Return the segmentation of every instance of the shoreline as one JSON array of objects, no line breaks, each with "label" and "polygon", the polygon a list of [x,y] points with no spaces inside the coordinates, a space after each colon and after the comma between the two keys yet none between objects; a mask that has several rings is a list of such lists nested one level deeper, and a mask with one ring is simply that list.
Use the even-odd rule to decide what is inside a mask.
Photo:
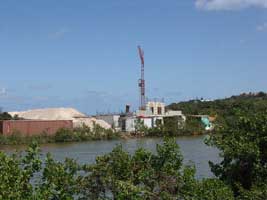
[{"label": "shoreline", "polygon": [[[27,136],[15,135],[5,136],[1,135],[0,138],[0,144],[1,146],[24,145],[28,145],[34,141],[41,145],[46,144],[55,144],[78,143],[94,141],[102,141],[123,140],[137,139],[148,138],[163,138],[167,136],[161,135],[146,135],[142,134],[126,133],[116,133],[116,134],[110,137],[104,135],[96,137],[93,135],[87,138],[70,137],[65,138],[61,141],[57,141],[55,135],[51,136],[44,135],[32,136]],[[179,134],[171,136],[169,137],[176,137],[174,138],[185,137],[197,137],[209,134],[207,133],[202,133],[200,134]]]}]

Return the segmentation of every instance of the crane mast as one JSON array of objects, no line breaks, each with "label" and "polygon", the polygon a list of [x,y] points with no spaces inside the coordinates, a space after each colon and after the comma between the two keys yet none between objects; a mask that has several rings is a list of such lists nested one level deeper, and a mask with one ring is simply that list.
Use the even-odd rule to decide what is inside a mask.
[{"label": "crane mast", "polygon": [[139,79],[139,83],[138,86],[139,84],[140,94],[140,105],[139,109],[141,110],[145,110],[146,109],[145,100],[145,85],[144,68],[144,52],[141,47],[142,46],[138,46],[139,58],[140,56],[141,64],[141,79]]}]

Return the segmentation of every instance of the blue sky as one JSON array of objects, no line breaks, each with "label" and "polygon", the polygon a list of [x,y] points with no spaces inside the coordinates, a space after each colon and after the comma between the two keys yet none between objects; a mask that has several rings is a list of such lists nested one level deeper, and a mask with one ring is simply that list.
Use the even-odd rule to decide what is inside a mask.
[{"label": "blue sky", "polygon": [[44,107],[73,107],[90,114],[97,112],[114,112],[122,110],[125,104],[131,104],[135,109],[138,105],[138,92],[137,81],[140,75],[140,63],[137,51],[137,45],[141,45],[145,51],[147,96],[151,98],[164,98],[167,103],[180,101],[198,97],[202,97],[211,99],[229,96],[243,92],[267,91],[267,0],[137,0],[133,1],[117,0],[63,0],[59,1],[51,0],[10,0],[0,2],[0,106],[6,110],[21,110]]}]

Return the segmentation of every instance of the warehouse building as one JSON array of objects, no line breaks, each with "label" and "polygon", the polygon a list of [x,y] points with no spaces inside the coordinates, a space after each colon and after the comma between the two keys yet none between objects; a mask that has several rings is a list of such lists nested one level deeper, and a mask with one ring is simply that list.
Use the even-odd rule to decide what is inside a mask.
[{"label": "warehouse building", "polygon": [[38,135],[42,134],[53,135],[60,129],[64,128],[69,129],[73,129],[73,124],[72,120],[7,120],[3,121],[0,121],[0,131],[3,135],[7,136],[11,135],[15,133],[19,133],[23,135],[24,136],[31,136]]}]

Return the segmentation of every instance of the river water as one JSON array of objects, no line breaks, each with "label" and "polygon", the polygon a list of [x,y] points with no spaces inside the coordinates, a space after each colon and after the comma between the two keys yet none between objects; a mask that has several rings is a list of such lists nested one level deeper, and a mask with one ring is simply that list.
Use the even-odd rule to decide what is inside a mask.
[{"label": "river water", "polygon": [[[118,144],[122,144],[123,148],[128,152],[132,153],[138,148],[142,147],[153,152],[157,151],[156,150],[156,144],[162,143],[162,138],[141,138],[137,139],[120,140],[104,141],[95,141],[75,143],[49,144],[41,145],[42,153],[45,154],[49,152],[52,153],[53,157],[59,161],[63,161],[67,157],[74,158],[80,163],[94,163],[97,156],[105,154],[111,151]],[[203,141],[205,136],[190,136],[186,137],[178,137],[177,142],[179,145],[182,153],[184,157],[184,164],[194,164],[197,170],[196,175],[197,178],[205,178],[213,176],[208,165],[208,161],[219,162],[220,160],[218,155],[219,153],[217,149],[209,146],[205,145]],[[21,150],[25,149],[25,146],[10,146],[6,145],[4,146],[0,146],[0,150],[7,152],[12,152],[16,149]]]}]

